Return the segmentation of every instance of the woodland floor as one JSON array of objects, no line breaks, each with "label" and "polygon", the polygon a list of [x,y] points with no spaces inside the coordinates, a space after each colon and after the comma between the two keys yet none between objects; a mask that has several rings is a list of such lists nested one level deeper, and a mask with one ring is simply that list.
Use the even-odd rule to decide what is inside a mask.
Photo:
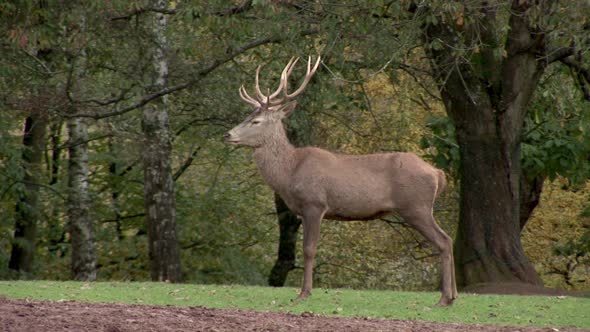
[{"label": "woodland floor", "polygon": [[107,332],[128,331],[519,331],[584,331],[580,329],[560,328],[511,327],[487,325],[450,324],[418,321],[354,318],[327,317],[304,313],[298,314],[277,313],[227,309],[211,309],[200,307],[185,307],[89,303],[70,301],[59,302],[19,300],[0,298],[0,331],[103,331]]}]

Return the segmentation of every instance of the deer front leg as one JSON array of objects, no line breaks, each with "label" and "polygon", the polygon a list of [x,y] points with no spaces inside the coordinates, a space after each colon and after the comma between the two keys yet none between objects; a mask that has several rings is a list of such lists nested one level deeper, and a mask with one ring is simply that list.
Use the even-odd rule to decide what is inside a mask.
[{"label": "deer front leg", "polygon": [[317,247],[320,231],[320,223],[326,210],[315,208],[310,208],[303,214],[303,241],[304,263],[304,275],[302,289],[297,299],[304,299],[311,295],[313,280],[313,269],[315,256],[317,251]]}]

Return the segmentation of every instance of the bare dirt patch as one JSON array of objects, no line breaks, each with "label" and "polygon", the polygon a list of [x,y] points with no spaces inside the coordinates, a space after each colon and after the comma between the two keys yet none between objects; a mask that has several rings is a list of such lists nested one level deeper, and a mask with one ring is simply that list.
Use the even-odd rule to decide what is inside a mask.
[{"label": "bare dirt patch", "polygon": [[[395,320],[327,317],[308,314],[290,314],[227,309],[211,309],[199,307],[186,307],[110,304],[85,303],[70,301],[60,302],[19,300],[0,298],[0,331],[103,331],[108,332],[131,331],[524,331],[557,331],[551,328],[511,327],[503,327],[487,325],[469,325]],[[558,331],[583,331],[578,329],[560,329]]]}]

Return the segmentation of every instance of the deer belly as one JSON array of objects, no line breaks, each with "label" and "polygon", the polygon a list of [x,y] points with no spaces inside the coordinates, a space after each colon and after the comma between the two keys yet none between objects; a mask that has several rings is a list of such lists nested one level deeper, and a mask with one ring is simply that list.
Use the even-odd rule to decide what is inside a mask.
[{"label": "deer belly", "polygon": [[393,212],[395,207],[392,202],[391,195],[387,192],[369,192],[357,191],[353,193],[331,193],[328,198],[328,210],[324,218],[338,220],[365,220],[376,219]]}]

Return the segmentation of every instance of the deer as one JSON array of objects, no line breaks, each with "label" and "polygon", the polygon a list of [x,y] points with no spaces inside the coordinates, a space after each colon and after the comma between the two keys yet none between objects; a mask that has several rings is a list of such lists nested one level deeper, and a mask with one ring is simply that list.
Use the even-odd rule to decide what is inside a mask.
[{"label": "deer", "polygon": [[291,58],[282,71],[278,88],[272,93],[268,90],[266,96],[261,90],[259,83],[260,65],[256,70],[254,86],[255,97],[250,96],[242,84],[239,89],[240,98],[253,108],[253,112],[240,123],[224,135],[226,143],[238,146],[245,146],[253,149],[253,158],[263,179],[284,201],[290,210],[302,220],[304,272],[302,287],[296,300],[303,300],[311,296],[314,264],[320,232],[320,224],[323,219],[342,221],[379,219],[387,215],[396,213],[410,226],[431,242],[439,252],[441,263],[441,297],[437,305],[442,306],[451,305],[458,295],[456,286],[452,245],[452,239],[442,230],[433,217],[434,201],[446,187],[445,173],[429,164],[414,153],[394,152],[359,155],[338,154],[316,147],[294,147],[289,141],[282,121],[292,113],[298,104],[295,98],[303,92],[320,65],[320,56],[313,65],[311,55],[307,62],[307,70],[302,82],[296,90],[289,93],[288,80],[299,58]]}]

